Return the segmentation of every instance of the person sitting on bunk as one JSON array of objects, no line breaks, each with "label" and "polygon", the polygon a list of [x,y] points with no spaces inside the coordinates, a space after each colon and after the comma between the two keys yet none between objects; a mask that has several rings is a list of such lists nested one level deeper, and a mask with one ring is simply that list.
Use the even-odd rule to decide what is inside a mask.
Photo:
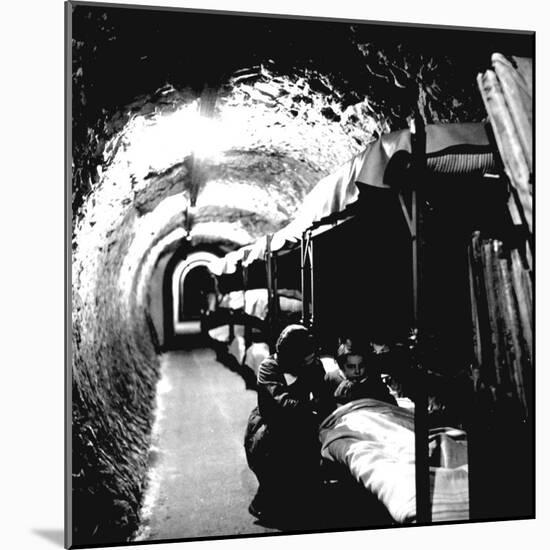
[{"label": "person sitting on bunk", "polygon": [[324,380],[324,369],[316,354],[316,349],[311,335],[303,325],[292,324],[283,329],[276,344],[276,353],[265,359],[260,365],[257,380],[258,406],[251,412],[245,436],[245,448],[248,464],[258,479],[259,488],[249,507],[249,512],[260,519],[273,519],[299,517],[303,521],[304,511],[311,510],[320,486],[320,451],[318,437],[318,425],[334,408],[332,399]]},{"label": "person sitting on bunk", "polygon": [[387,385],[383,382],[372,351],[368,348],[364,349],[348,338],[343,341],[338,348],[336,355],[336,359],[340,369],[326,373],[325,379],[332,390],[337,405],[341,405],[357,399],[370,398],[396,405],[396,400],[391,394]]}]

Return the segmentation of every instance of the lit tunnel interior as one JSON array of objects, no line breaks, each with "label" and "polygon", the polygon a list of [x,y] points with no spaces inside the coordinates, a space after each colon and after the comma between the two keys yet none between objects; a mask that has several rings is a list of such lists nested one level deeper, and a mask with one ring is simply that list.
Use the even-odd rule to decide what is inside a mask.
[{"label": "lit tunnel interior", "polygon": [[[475,75],[497,44],[475,34],[470,45],[477,55],[465,56],[464,47],[447,38],[437,66],[427,61],[432,49],[411,30],[402,30],[399,36],[381,27],[366,35],[360,28],[329,23],[214,15],[155,12],[80,6],[73,8],[73,86],[72,393],[73,397],[72,452],[74,541],[101,543],[129,539],[139,526],[139,511],[144,492],[161,352],[178,346],[176,336],[186,333],[185,322],[196,322],[213,283],[206,266],[215,258],[285,226],[311,187],[385,131],[403,128],[417,104],[419,86],[424,92],[424,116],[428,121],[479,120],[484,116],[480,98],[474,93]],[[402,82],[389,80],[400,66]],[[400,44],[408,44],[410,55],[403,56]],[[436,90],[444,86],[448,95],[441,99]]]},{"label": "lit tunnel interior", "polygon": [[177,266],[172,278],[172,301],[174,305],[174,323],[199,320],[207,305],[207,295],[216,292],[216,281],[209,268],[217,256],[207,252],[196,252],[190,255]]}]

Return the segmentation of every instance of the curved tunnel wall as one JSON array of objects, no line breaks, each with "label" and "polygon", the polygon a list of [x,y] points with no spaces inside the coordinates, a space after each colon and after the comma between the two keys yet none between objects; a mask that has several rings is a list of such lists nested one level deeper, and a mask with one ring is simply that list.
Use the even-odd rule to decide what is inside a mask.
[{"label": "curved tunnel wall", "polygon": [[[96,540],[106,542],[128,538],[138,525],[137,516],[147,462],[148,436],[152,423],[151,411],[155,396],[155,386],[158,376],[157,342],[146,307],[148,282],[155,258],[170,237],[170,225],[181,225],[173,209],[160,207],[140,217],[124,195],[133,184],[128,174],[113,181],[108,172],[93,196],[93,201],[74,235],[78,245],[73,255],[73,493],[74,541]],[[112,174],[118,175],[115,164]]]},{"label": "curved tunnel wall", "polygon": [[[85,201],[73,234],[73,487],[74,541],[108,542],[128,539],[138,526],[140,501],[143,492],[159,368],[158,352],[166,344],[168,336],[160,319],[166,314],[159,309],[159,297],[178,248],[185,239],[184,223],[188,200],[190,150],[182,147],[144,157],[148,131],[158,140],[170,112],[136,116],[106,144],[101,177]],[[192,248],[221,246],[221,253],[241,246],[270,231],[275,231],[287,222],[305,194],[322,177],[356,152],[360,146],[339,124],[298,121],[285,110],[271,113],[266,130],[267,107],[262,98],[253,101],[236,93],[222,99],[220,109],[231,104],[242,130],[241,141],[219,157],[203,161],[204,181],[195,210],[195,221],[187,242]],[[171,108],[189,108],[189,102]],[[325,148],[333,153],[323,156]]]}]

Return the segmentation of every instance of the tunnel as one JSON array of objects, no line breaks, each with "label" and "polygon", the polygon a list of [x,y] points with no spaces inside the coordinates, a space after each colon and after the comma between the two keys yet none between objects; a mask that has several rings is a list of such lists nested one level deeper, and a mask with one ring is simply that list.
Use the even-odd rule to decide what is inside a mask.
[{"label": "tunnel", "polygon": [[172,293],[171,299],[177,312],[173,321],[177,323],[197,321],[205,311],[207,306],[207,296],[215,292],[216,286],[216,281],[209,268],[214,260],[218,257],[210,253],[195,252],[191,254],[183,261],[179,263],[173,274]]},{"label": "tunnel", "polygon": [[[440,30],[353,25],[328,21],[310,21],[183,11],[169,12],[128,8],[78,5],[71,7],[73,153],[72,166],[72,412],[70,468],[72,475],[72,539],[74,544],[148,540],[146,519],[154,505],[160,415],[172,407],[166,400],[166,369],[186,373],[184,361],[192,361],[193,346],[202,345],[199,320],[215,283],[207,267],[218,257],[284,227],[314,185],[386,131],[405,128],[412,115],[419,112],[426,122],[478,121],[484,118],[482,102],[475,90],[475,77],[495,48],[510,48],[506,36],[471,31],[471,41],[438,40]],[[220,535],[211,525],[200,533],[166,531],[160,538]],[[198,355],[214,365],[215,358],[200,346]],[[181,396],[192,401],[194,388],[184,388]],[[526,47],[518,38],[514,53]],[[435,52],[432,43],[445,44]]]}]

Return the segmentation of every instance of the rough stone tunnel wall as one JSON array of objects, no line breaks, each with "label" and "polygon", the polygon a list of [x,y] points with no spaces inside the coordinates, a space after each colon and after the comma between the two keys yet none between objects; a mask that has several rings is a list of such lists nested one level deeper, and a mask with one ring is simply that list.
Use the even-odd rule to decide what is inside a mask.
[{"label": "rough stone tunnel wall", "polygon": [[[310,187],[384,131],[403,127],[416,108],[427,121],[480,120],[485,114],[475,88],[475,74],[486,63],[495,41],[493,36],[468,41],[475,55],[469,55],[453,41],[417,40],[410,31],[390,32],[387,27],[368,33],[359,26],[248,18],[228,21],[225,16],[191,15],[79,6],[73,13],[73,132],[72,381],[73,403],[72,447],[74,543],[107,543],[127,540],[139,525],[138,513],[143,490],[159,369],[158,335],[151,320],[151,301],[159,295],[150,289],[151,276],[185,237],[184,227],[196,134],[185,126],[186,112],[194,106],[206,83],[217,92],[215,115],[239,130],[215,155],[202,163],[204,180],[198,198],[190,244],[221,243],[234,248],[285,225]],[[213,40],[206,46],[201,38],[206,25]],[[435,58],[431,43],[448,44]],[[195,56],[196,44],[203,44],[200,64]],[[317,24],[304,34],[304,24]]]},{"label": "rough stone tunnel wall", "polygon": [[[85,200],[75,223],[73,246],[73,464],[75,540],[106,542],[129,537],[139,524],[137,515],[143,490],[158,371],[159,335],[152,320],[150,280],[162,255],[184,238],[184,218],[189,199],[189,151],[183,147],[176,153],[144,161],[142,147],[143,133],[163,125],[169,113],[159,107],[158,114],[135,113],[133,118],[105,144],[104,164],[99,167],[100,177]],[[206,180],[197,201],[194,226],[190,235],[192,246],[219,241],[236,248],[286,223],[309,189],[322,177],[359,150],[369,136],[360,145],[341,125],[332,121],[311,122],[311,110],[299,118],[289,113],[294,104],[270,110],[271,123],[265,128],[265,112],[269,107],[261,95],[255,101],[242,94],[238,86],[220,99],[219,111],[236,106],[243,117],[243,139],[217,160],[210,160],[203,166]],[[188,108],[191,103],[176,93],[170,112]],[[328,146],[331,153],[323,156],[322,146]],[[178,167],[178,177],[173,177],[174,166]],[[311,133],[319,139],[307,140]],[[292,84],[287,78],[281,85]]]},{"label": "rough stone tunnel wall", "polygon": [[177,204],[177,210],[158,207],[166,217],[150,213],[140,217],[130,197],[134,196],[135,185],[122,155],[114,160],[84,206],[84,212],[75,229],[73,257],[73,428],[73,491],[75,541],[90,539],[106,542],[128,538],[137,525],[137,512],[147,458],[148,438],[152,421],[152,409],[158,372],[158,360],[154,334],[151,330],[145,302],[146,282],[154,260],[150,251],[171,228],[171,218],[175,217],[174,226],[181,225],[181,205]]}]

